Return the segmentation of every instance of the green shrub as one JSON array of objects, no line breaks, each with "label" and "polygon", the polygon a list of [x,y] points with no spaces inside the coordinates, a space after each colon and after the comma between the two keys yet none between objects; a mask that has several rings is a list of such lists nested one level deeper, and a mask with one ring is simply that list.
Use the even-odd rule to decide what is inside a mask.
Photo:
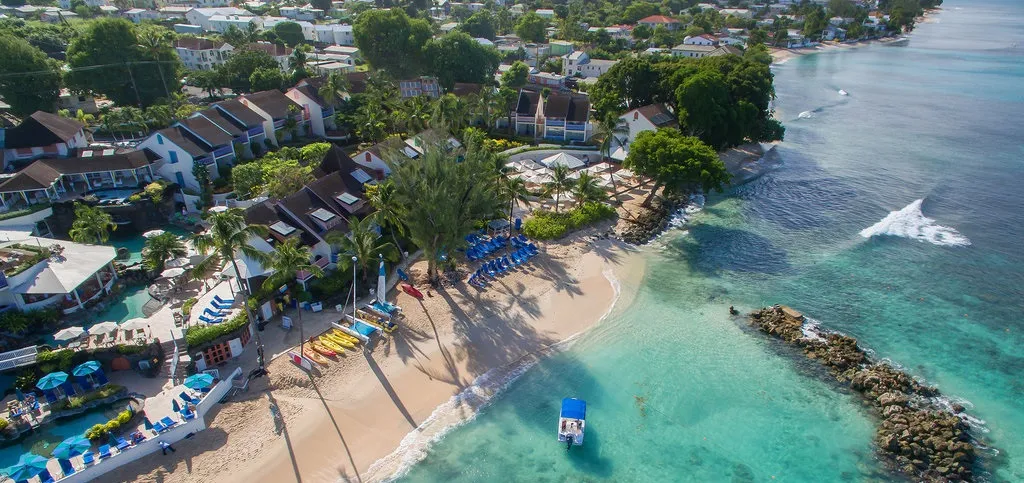
[{"label": "green shrub", "polygon": [[132,411],[124,410],[117,416],[116,420],[119,426],[122,426],[128,423],[131,419],[133,415]]},{"label": "green shrub", "polygon": [[82,396],[74,396],[65,401],[61,409],[67,410],[72,409],[78,409],[95,400],[103,399],[111,396],[123,390],[123,386],[108,384],[96,390],[89,392]]},{"label": "green shrub", "polygon": [[309,291],[316,300],[326,300],[333,296],[345,293],[351,285],[352,279],[350,272],[341,270],[336,270],[328,274],[309,283]]},{"label": "green shrub", "polygon": [[166,185],[166,182],[157,181],[149,184],[144,188],[144,192],[146,196],[150,198],[155,204],[159,204],[163,199],[164,189]]},{"label": "green shrub", "polygon": [[181,312],[183,319],[188,319],[190,314],[191,310],[197,302],[198,298],[193,297],[186,300],[182,305]]},{"label": "green shrub", "polygon": [[232,333],[243,327],[247,322],[247,316],[244,311],[228,321],[216,325],[196,326],[190,327],[186,332],[185,337],[189,348],[197,347],[221,337]]},{"label": "green shrub", "polygon": [[607,204],[596,202],[587,202],[567,212],[557,213],[546,211],[538,212],[524,223],[523,230],[524,234],[531,238],[546,240],[561,238],[568,232],[602,220],[614,218],[616,214],[615,209]]},{"label": "green shrub", "polygon": [[8,426],[9,425],[9,421],[7,419],[0,417],[0,432],[4,431]]},{"label": "green shrub", "polygon": [[84,435],[87,439],[95,441],[95,440],[99,440],[104,437],[107,433],[106,429],[104,424],[96,424],[87,430]]},{"label": "green shrub", "polygon": [[[60,312],[56,309],[43,309],[41,310],[27,311],[11,310],[0,314],[0,330],[16,333],[21,332],[57,322],[60,317]],[[39,259],[34,264],[46,259],[49,255],[39,257]]]},{"label": "green shrub", "polygon": [[123,355],[130,355],[137,354],[142,352],[146,349],[147,345],[127,344],[120,344],[115,347],[116,352]]},{"label": "green shrub", "polygon": [[37,355],[37,362],[40,363],[40,368],[45,373],[53,372],[53,370],[46,370],[45,366],[53,366],[58,370],[67,372],[72,368],[73,364],[74,351],[70,349],[64,349],[60,350],[42,352]]}]

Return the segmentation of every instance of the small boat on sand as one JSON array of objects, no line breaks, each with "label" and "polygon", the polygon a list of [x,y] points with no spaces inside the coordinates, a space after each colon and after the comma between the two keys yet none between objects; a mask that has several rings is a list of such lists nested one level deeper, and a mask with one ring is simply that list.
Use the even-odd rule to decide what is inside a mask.
[{"label": "small boat on sand", "polygon": [[329,360],[322,355],[316,352],[313,348],[309,347],[304,347],[303,352],[303,356],[321,365],[325,365],[325,366],[329,364]]},{"label": "small boat on sand", "polygon": [[563,398],[558,426],[558,441],[566,443],[567,450],[574,446],[580,446],[583,444],[586,421],[586,402],[582,400],[573,398]]},{"label": "small boat on sand", "polygon": [[325,356],[331,357],[336,356],[336,352],[330,349],[324,345],[319,342],[315,337],[311,337],[308,341],[312,349],[317,352]]},{"label": "small boat on sand", "polygon": [[417,299],[422,300],[424,297],[422,293],[417,289],[411,285],[407,284],[401,284],[401,288],[404,292]]}]

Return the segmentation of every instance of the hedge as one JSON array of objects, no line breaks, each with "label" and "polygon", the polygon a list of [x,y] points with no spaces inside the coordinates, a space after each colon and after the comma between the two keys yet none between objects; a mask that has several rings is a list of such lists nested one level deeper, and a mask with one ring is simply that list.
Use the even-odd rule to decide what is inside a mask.
[{"label": "hedge", "polygon": [[185,336],[188,347],[193,348],[212,341],[218,338],[229,334],[241,328],[248,322],[246,313],[244,311],[233,318],[223,323],[212,325],[190,327],[186,332]]},{"label": "hedge", "polygon": [[125,388],[122,386],[112,384],[108,384],[94,391],[89,392],[82,396],[74,396],[63,403],[62,409],[68,410],[81,408],[86,404],[93,401],[106,398],[116,394]]},{"label": "hedge", "polygon": [[606,204],[598,202],[587,202],[567,212],[558,213],[547,211],[539,211],[524,223],[523,232],[530,238],[545,240],[557,239],[562,237],[569,231],[606,219],[612,219],[617,215],[614,208]]},{"label": "hedge", "polygon": [[9,421],[7,419],[0,417],[0,432],[4,431],[7,427],[9,425]]},{"label": "hedge", "polygon": [[125,410],[120,413],[114,418],[103,424],[97,424],[86,430],[84,436],[90,440],[99,440],[108,434],[116,431],[129,422],[133,416],[133,412],[129,410]]},{"label": "hedge", "polygon": [[195,297],[191,297],[184,302],[181,309],[181,313],[184,321],[189,318],[191,310],[197,302],[199,300]]}]

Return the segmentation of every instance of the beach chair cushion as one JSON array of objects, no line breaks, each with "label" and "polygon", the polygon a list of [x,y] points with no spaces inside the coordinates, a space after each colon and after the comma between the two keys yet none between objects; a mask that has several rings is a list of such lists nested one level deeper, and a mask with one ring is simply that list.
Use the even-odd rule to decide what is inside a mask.
[{"label": "beach chair cushion", "polygon": [[118,446],[116,446],[118,450],[122,450],[126,449],[131,445],[122,437],[118,437],[117,439],[116,437],[117,445]]},{"label": "beach chair cushion", "polygon": [[91,451],[87,451],[87,452],[83,454],[83,464],[87,466],[92,464],[95,460],[95,455]]},{"label": "beach chair cushion", "polygon": [[210,324],[215,324],[223,322],[223,317],[212,318],[204,315],[201,315],[197,318],[201,321]]},{"label": "beach chair cushion", "polygon": [[153,423],[153,430],[159,433],[167,429],[167,428],[162,422],[158,421],[155,423]]},{"label": "beach chair cushion", "polygon": [[209,308],[205,308],[203,314],[208,315],[215,317],[220,317],[225,315],[229,312],[221,310],[216,311],[212,310]]},{"label": "beach chair cushion", "polygon": [[215,302],[223,304],[226,303],[230,304],[234,303],[234,299],[226,299],[222,298],[218,295],[215,295],[213,299]]},{"label": "beach chair cushion", "polygon": [[194,419],[195,415],[191,410],[190,412],[187,408],[181,410],[180,413],[185,420],[189,420]]},{"label": "beach chair cushion", "polygon": [[169,428],[177,424],[177,422],[173,420],[169,417],[165,417],[160,420],[161,424],[162,422],[166,428]]},{"label": "beach chair cushion", "polygon": [[102,459],[107,458],[112,456],[110,451],[111,451],[110,445],[104,445],[99,447],[98,452],[99,450],[99,458]]}]

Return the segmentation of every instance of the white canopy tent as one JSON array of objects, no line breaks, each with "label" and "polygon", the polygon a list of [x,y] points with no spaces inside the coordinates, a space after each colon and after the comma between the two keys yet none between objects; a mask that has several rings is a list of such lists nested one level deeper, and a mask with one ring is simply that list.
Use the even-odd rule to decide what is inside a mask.
[{"label": "white canopy tent", "polygon": [[552,168],[556,166],[564,166],[570,169],[576,169],[584,167],[585,163],[581,160],[575,157],[562,152],[548,157],[541,160],[541,164],[549,168]]}]

